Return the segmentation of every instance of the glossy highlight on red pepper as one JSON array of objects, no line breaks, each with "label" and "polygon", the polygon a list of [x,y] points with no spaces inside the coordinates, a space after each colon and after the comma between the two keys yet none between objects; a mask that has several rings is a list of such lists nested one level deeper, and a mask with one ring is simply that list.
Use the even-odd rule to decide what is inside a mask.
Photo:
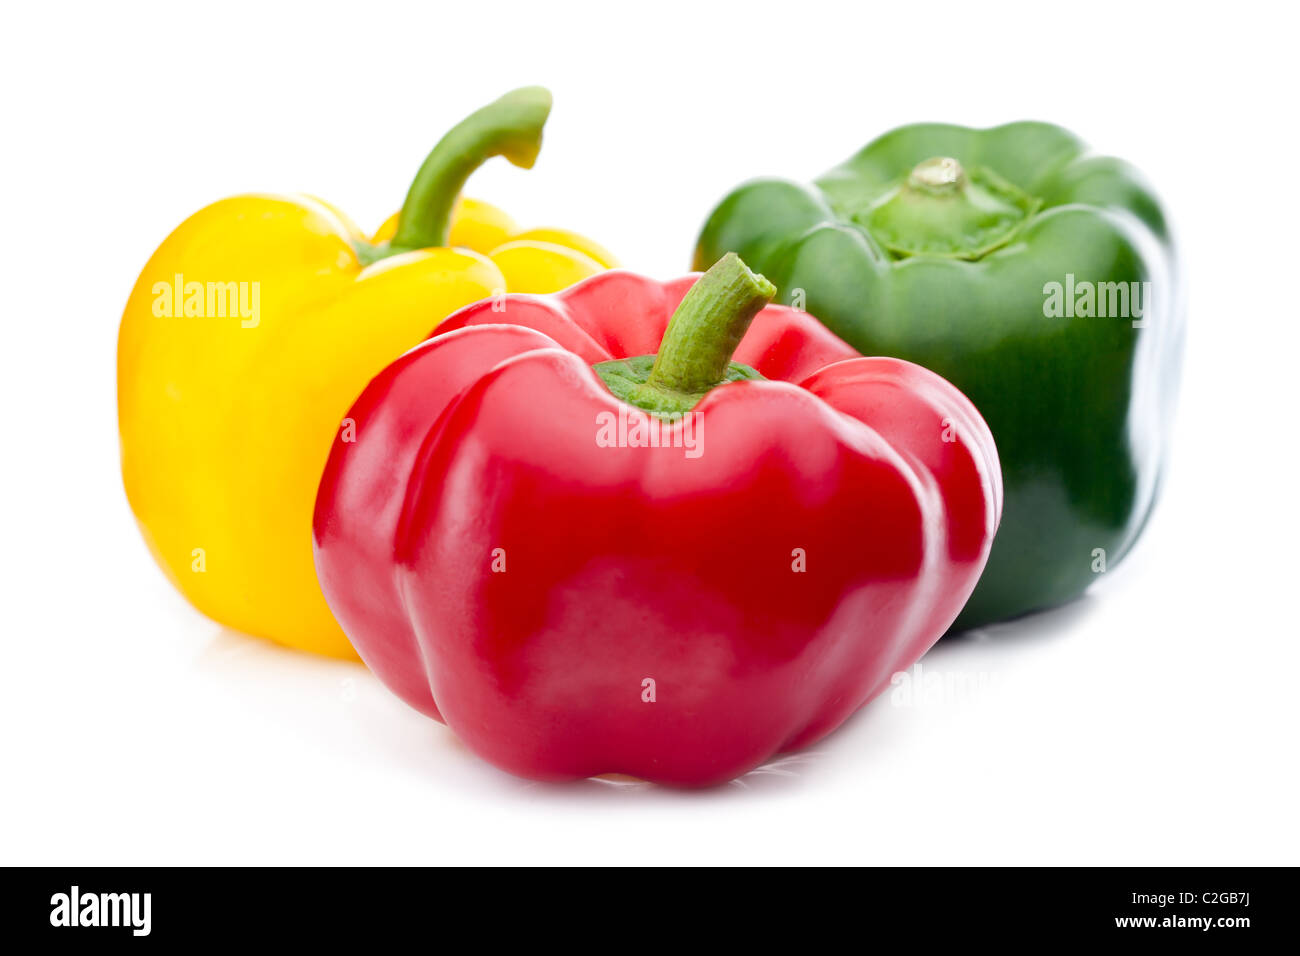
[{"label": "glossy highlight on red pepper", "polygon": [[[808,746],[840,725],[928,649],[955,619],[985,564],[1001,508],[1001,479],[993,439],[975,408],[952,385],[917,365],[890,358],[863,358],[808,315],[750,294],[746,316],[730,318],[731,372],[678,413],[653,416],[614,395],[609,382],[660,355],[648,386],[674,382],[669,343],[699,352],[683,313],[705,314],[707,302],[683,303],[698,277],[664,283],[613,270],[552,296],[511,295],[466,307],[374,379],[349,412],[356,438],[334,443],[317,498],[313,532],[317,569],[327,601],[359,653],[380,679],[412,706],[448,724],[475,752],[514,774],[546,781],[620,773],[670,785],[699,786],[727,782],[780,753]],[[629,437],[654,417],[655,444]]]}]

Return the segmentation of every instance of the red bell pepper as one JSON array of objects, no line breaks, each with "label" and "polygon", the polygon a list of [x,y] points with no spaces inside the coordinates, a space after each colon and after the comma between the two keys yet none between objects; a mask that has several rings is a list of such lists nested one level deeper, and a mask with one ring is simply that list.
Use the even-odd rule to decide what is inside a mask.
[{"label": "red bell pepper", "polygon": [[324,472],[313,523],[316,563],[325,597],[364,661],[402,699],[453,728],[472,749],[504,769],[532,779],[562,780],[616,772],[678,786],[723,782],[831,732],[929,648],[956,617],[984,567],[1001,508],[1001,475],[991,434],[974,407],[944,379],[903,360],[861,357],[808,315],[769,303],[773,287],[729,255],[706,274],[663,284],[622,271],[605,272],[555,296],[515,295],[466,307],[377,377],[356,402]]}]

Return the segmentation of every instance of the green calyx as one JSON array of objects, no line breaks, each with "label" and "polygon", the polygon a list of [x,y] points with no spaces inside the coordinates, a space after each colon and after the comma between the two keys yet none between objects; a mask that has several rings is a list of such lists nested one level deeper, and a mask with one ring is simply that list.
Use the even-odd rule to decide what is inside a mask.
[{"label": "green calyx", "polygon": [[[674,419],[691,410],[706,392],[686,394],[654,387],[648,383],[657,356],[646,355],[600,363],[594,366],[596,372],[616,397],[661,418]],[[751,367],[730,361],[717,384],[746,380],[759,380],[764,377]]]},{"label": "green calyx", "polygon": [[774,297],[777,289],[763,276],[753,273],[735,253],[727,253],[702,276],[685,296],[671,318],[657,354],[595,364],[594,369],[615,396],[650,413],[665,418],[676,418],[692,409],[713,388],[723,383],[763,378],[756,370],[730,360],[753,319]]},{"label": "green calyx", "polygon": [[934,157],[917,164],[908,177],[871,209],[855,218],[896,258],[927,255],[975,261],[1007,244],[1042,205],[1041,200],[1031,197],[990,170],[980,167],[968,170],[951,157]]},{"label": "green calyx", "polygon": [[401,252],[447,246],[453,208],[469,176],[491,157],[502,156],[515,166],[526,169],[532,167],[541,148],[543,128],[551,110],[552,96],[545,88],[535,86],[516,89],[476,111],[445,134],[422,164],[409,190],[400,212],[398,228],[391,241],[376,244],[356,243],[356,252],[364,265]]}]

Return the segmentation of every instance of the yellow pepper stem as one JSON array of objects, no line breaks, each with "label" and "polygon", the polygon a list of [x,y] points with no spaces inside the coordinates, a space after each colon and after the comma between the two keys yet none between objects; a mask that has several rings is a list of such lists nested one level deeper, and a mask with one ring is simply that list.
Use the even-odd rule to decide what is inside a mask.
[{"label": "yellow pepper stem", "polygon": [[503,156],[514,165],[526,169],[533,166],[541,146],[543,129],[552,105],[551,93],[542,87],[525,87],[510,92],[473,113],[446,133],[425,160],[414,179],[401,210],[396,233],[387,245],[358,247],[358,253],[364,262],[372,262],[393,254],[410,250],[446,246],[455,202],[469,177],[478,167],[494,156]]}]

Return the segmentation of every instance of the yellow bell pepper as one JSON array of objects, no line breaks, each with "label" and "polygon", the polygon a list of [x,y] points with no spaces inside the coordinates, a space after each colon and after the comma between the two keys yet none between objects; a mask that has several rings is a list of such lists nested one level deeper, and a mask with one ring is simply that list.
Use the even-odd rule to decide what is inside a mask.
[{"label": "yellow bell pepper", "polygon": [[[608,250],[584,236],[563,229],[539,228],[522,231],[505,212],[481,200],[461,197],[454,206],[449,245],[482,253],[492,259],[502,271],[512,292],[526,287],[549,286],[556,290],[567,287],[604,269],[615,268],[620,264]],[[391,241],[396,232],[401,213],[394,214],[382,224],[372,238],[372,242]]]},{"label": "yellow bell pepper", "polygon": [[472,171],[493,155],[526,169],[533,166],[552,99],[546,90],[526,87],[501,97],[450,130],[424,162],[399,213],[368,240],[338,209],[306,196],[245,195],[217,202],[192,215],[156,250],[137,281],[123,315],[118,341],[118,407],[124,487],[146,542],[173,584],[202,612],[226,626],[306,650],[347,658],[355,654],[327,607],[316,580],[309,536],[317,484],[333,440],[350,440],[347,408],[374,375],[463,305],[506,291],[550,293],[615,264],[607,252],[584,237],[557,230],[519,232],[507,215],[483,202],[456,199]]}]

